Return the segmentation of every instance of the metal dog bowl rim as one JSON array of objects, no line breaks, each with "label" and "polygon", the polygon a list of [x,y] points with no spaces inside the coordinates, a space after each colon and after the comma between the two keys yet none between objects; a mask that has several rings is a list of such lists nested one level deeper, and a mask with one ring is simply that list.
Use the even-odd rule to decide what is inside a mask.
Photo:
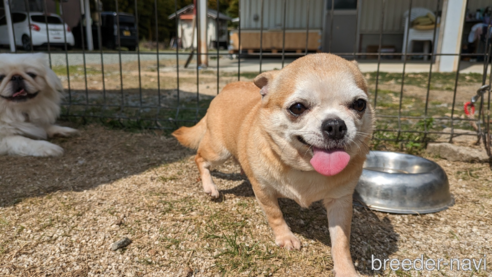
[{"label": "metal dog bowl rim", "polygon": [[447,209],[451,207],[455,204],[455,200],[453,195],[451,195],[451,198],[449,202],[444,206],[440,208],[430,209],[415,210],[407,209],[403,209],[389,208],[382,206],[366,204],[359,198],[354,196],[354,206],[360,207],[364,207],[375,211],[396,214],[426,214],[439,212]]},{"label": "metal dog bowl rim", "polygon": [[364,202],[363,197],[361,197],[357,190],[358,184],[354,192],[354,205],[359,206],[366,207],[372,210],[383,212],[399,214],[422,214],[433,213],[448,209],[456,203],[454,197],[449,190],[449,183],[446,172],[444,170],[440,165],[433,161],[419,156],[403,153],[387,151],[370,151],[368,158],[371,153],[383,155],[381,156],[387,155],[404,156],[419,160],[425,161],[434,167],[430,170],[425,172],[409,173],[401,173],[397,172],[393,173],[363,168],[362,178],[365,172],[370,172],[374,175],[375,174],[381,176],[390,176],[393,178],[402,177],[406,178],[411,177],[423,176],[429,174],[433,175],[436,170],[441,172],[446,177],[443,182],[444,186],[447,186],[447,190],[450,199],[446,202],[440,203],[440,207],[421,208],[423,209],[415,208],[406,208],[390,207],[378,204],[368,204]]}]

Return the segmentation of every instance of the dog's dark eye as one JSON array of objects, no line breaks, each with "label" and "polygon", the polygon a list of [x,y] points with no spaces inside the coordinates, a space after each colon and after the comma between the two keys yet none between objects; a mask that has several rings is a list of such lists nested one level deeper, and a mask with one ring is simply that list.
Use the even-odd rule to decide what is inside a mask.
[{"label": "dog's dark eye", "polygon": [[296,103],[291,106],[290,106],[289,110],[294,116],[298,116],[305,112],[308,109],[301,103]]},{"label": "dog's dark eye", "polygon": [[357,111],[358,112],[363,112],[366,108],[367,104],[365,100],[361,99],[357,99],[352,103],[351,108]]},{"label": "dog's dark eye", "polygon": [[28,75],[32,78],[34,79],[37,75],[33,73],[27,73],[27,75]]},{"label": "dog's dark eye", "polygon": [[0,75],[0,83],[5,77],[5,75]]}]

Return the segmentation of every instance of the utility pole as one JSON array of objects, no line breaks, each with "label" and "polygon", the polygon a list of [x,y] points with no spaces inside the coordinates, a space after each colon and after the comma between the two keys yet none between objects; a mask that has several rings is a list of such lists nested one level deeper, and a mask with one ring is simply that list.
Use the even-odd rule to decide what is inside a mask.
[{"label": "utility pole", "polygon": [[208,60],[207,37],[207,0],[196,0],[198,7],[197,11],[198,23],[198,38],[197,42],[198,58],[197,62],[200,67],[208,67]]},{"label": "utility pole", "polygon": [[8,33],[10,45],[10,48],[11,52],[16,52],[16,48],[15,44],[14,37],[12,22],[10,7],[10,0],[4,0],[5,14],[5,16],[7,24]]},{"label": "utility pole", "polygon": [[85,12],[86,32],[87,48],[90,52],[91,51],[94,49],[93,46],[92,27],[92,23],[90,11],[90,5],[89,1],[91,0],[85,0]]}]

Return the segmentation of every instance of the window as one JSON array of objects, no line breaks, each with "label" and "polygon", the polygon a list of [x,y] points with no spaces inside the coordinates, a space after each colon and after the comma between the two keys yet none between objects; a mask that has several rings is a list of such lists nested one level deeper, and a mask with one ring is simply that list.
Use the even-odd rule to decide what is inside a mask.
[{"label": "window", "polygon": [[5,15],[4,18],[3,16],[0,20],[0,26],[6,25],[7,24]]},{"label": "window", "polygon": [[357,9],[357,0],[328,0],[327,3],[327,9],[330,10],[331,10],[332,6],[332,2],[334,1],[334,10],[350,10]]},{"label": "window", "polygon": [[34,22],[40,23],[57,24],[63,24],[61,18],[53,16],[37,15],[32,15],[31,17],[31,21]]},{"label": "window", "polygon": [[[120,24],[122,23],[126,23],[134,24],[135,22],[135,18],[133,16],[121,15],[120,14],[119,19]],[[130,24],[126,24],[128,25]]]},{"label": "window", "polygon": [[12,22],[15,23],[23,22],[27,17],[25,14],[17,13],[12,13]]}]

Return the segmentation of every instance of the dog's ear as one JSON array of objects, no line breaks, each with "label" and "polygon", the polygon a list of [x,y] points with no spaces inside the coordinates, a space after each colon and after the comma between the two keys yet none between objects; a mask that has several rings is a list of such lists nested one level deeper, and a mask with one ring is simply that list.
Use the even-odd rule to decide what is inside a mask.
[{"label": "dog's ear", "polygon": [[259,88],[260,88],[260,93],[262,97],[266,96],[268,93],[268,86],[273,80],[278,73],[279,71],[277,70],[273,70],[275,71],[270,71],[259,74],[254,80],[254,84]]},{"label": "dog's ear", "polygon": [[48,67],[46,67],[46,81],[48,85],[51,89],[60,93],[63,93],[63,87],[61,81],[55,73]]},{"label": "dog's ear", "polygon": [[58,77],[49,66],[48,63],[48,58],[46,54],[40,53],[36,53],[34,54],[28,54],[27,58],[31,59],[32,63],[34,63],[42,67],[44,67],[45,77],[48,86],[54,91],[61,93],[63,92],[63,86],[60,79]]}]

